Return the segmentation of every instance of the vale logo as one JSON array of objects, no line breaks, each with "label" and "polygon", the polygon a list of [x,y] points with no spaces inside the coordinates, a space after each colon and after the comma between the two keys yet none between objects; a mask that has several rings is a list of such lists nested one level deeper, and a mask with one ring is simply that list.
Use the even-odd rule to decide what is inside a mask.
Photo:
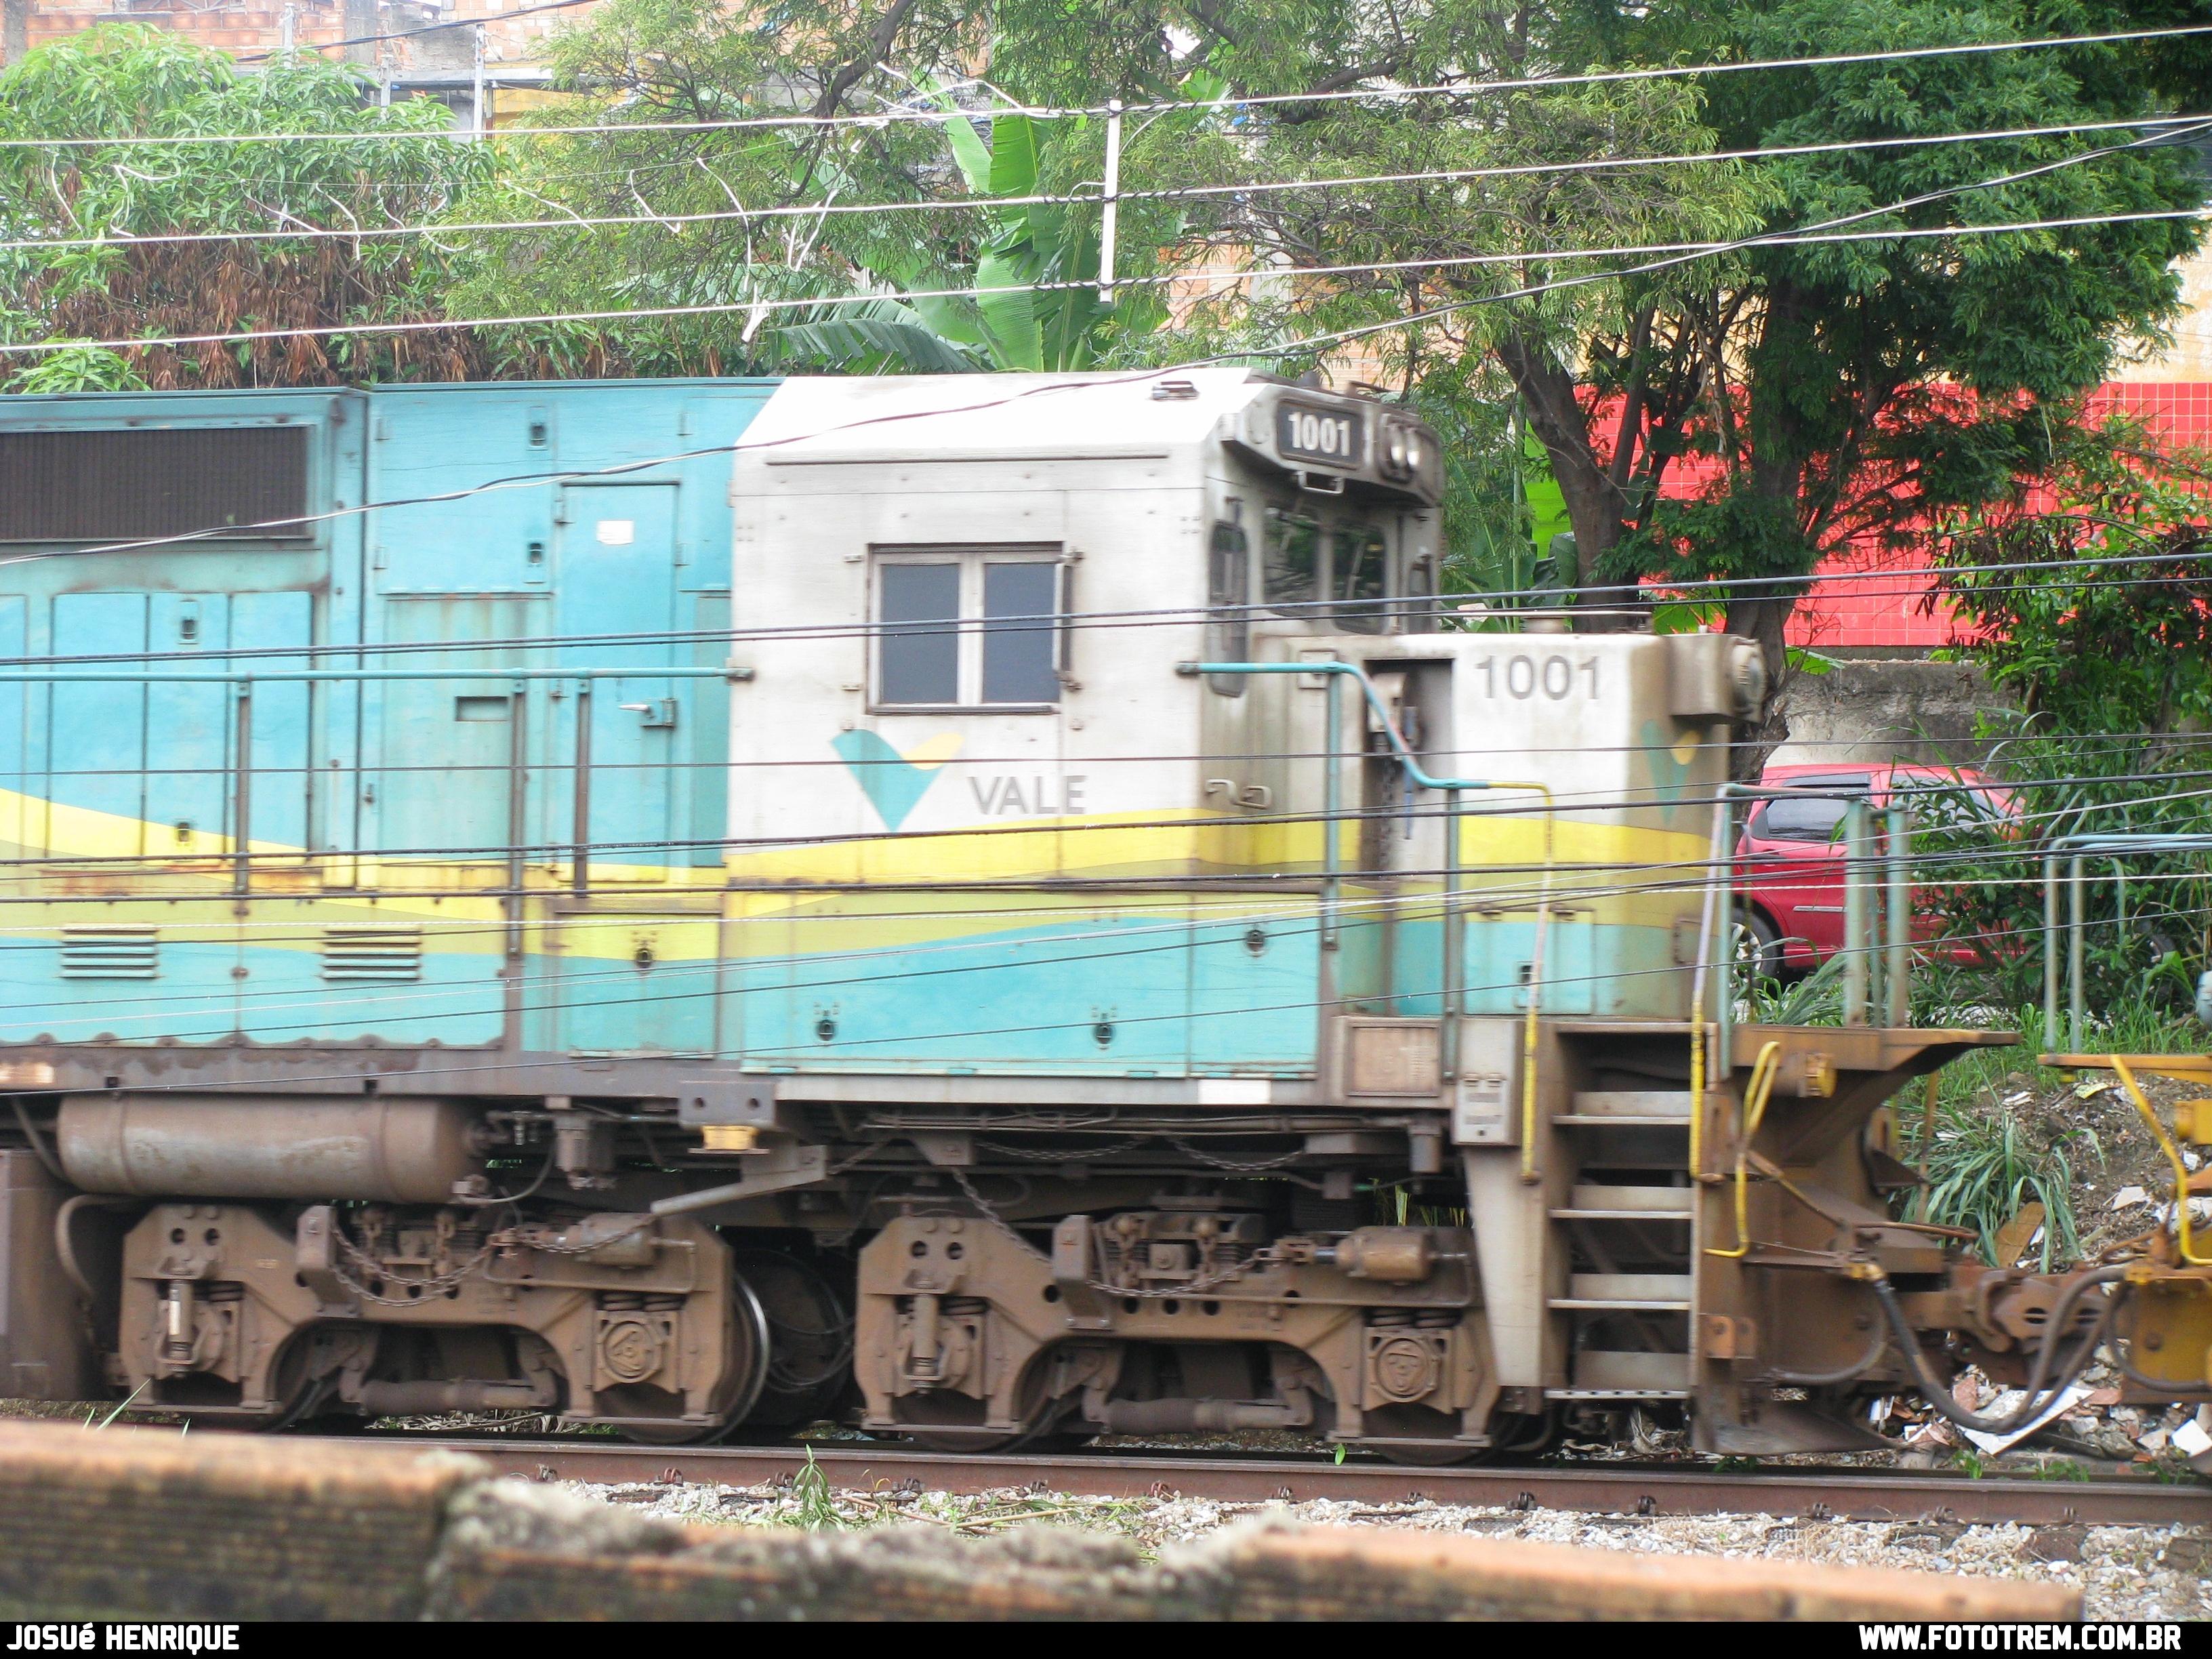
[{"label": "vale logo", "polygon": [[932,787],[943,769],[963,744],[963,733],[939,733],[902,754],[874,731],[856,729],[842,732],[831,744],[888,830],[896,833]]}]

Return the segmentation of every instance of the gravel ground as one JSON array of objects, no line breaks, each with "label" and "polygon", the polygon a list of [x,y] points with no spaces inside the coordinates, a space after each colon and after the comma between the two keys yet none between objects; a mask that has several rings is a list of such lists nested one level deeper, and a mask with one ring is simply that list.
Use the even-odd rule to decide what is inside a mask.
[{"label": "gravel ground", "polygon": [[1314,1524],[1393,1527],[1652,1553],[1751,1557],[2062,1583],[2082,1588],[2088,1616],[2106,1620],[2201,1620],[2212,1618],[2212,1530],[2177,1528],[1974,1526],[1805,1521],[1766,1516],[1626,1517],[1436,1504],[1424,1501],[1386,1505],[1326,1499],[1294,1504],[1225,1503],[1182,1498],[1111,1499],[1015,1489],[975,1495],[888,1488],[872,1493],[829,1492],[801,1475],[796,1483],[757,1486],[568,1484],[568,1491],[647,1515],[707,1525],[858,1528],[915,1523],[977,1538],[1031,1524],[1116,1533],[1133,1539],[1146,1554],[1266,1512]]}]

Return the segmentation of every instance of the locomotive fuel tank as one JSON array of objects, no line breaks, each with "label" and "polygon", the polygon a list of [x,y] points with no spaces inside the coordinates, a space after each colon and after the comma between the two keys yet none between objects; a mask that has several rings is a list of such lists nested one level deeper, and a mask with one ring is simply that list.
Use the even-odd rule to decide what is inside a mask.
[{"label": "locomotive fuel tank", "polygon": [[429,1098],[381,1097],[337,1100],[276,1097],[127,1094],[68,1099],[60,1109],[57,1138],[60,1160],[71,1182],[88,1193],[150,1197],[340,1200],[408,1203],[442,1203],[483,1166],[483,1129],[476,1112],[459,1102]]}]

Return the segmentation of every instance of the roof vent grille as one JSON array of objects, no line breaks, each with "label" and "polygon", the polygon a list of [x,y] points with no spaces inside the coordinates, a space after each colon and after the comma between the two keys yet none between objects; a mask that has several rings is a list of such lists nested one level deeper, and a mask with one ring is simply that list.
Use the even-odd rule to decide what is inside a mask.
[{"label": "roof vent grille", "polygon": [[418,928],[331,927],[324,934],[321,974],[324,981],[335,983],[384,983],[419,981],[422,976],[422,933]]},{"label": "roof vent grille", "polygon": [[158,976],[158,931],[151,926],[86,926],[63,928],[60,942],[62,978],[71,980],[150,980]]}]

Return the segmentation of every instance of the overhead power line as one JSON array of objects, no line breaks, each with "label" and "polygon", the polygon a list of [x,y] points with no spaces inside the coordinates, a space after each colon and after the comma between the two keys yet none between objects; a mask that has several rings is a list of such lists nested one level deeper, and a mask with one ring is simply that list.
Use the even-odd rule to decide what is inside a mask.
[{"label": "overhead power line", "polygon": [[[290,338],[432,332],[454,330],[780,312],[927,300],[971,298],[1097,289],[1096,279],[781,299],[776,298],[443,319],[409,319],[181,335],[0,343],[0,352],[40,354],[81,349],[141,349]],[[1842,234],[1776,234],[1732,241],[1635,245],[1596,248],[1553,249],[1322,266],[1283,266],[1240,271],[1194,271],[1115,279],[1118,287],[1230,284],[1271,279],[1324,277],[1665,254],[1698,258],[1754,247],[1984,236],[2123,223],[2212,218],[2212,209],[2200,208],[2071,216],[1991,225],[1891,228]],[[1472,305],[1539,294],[1571,283],[1543,285],[1464,302],[1415,318],[1375,326],[1373,332]],[[1314,343],[1302,340],[1285,346],[1285,352],[1304,351]]]},{"label": "overhead power line", "polygon": [[[1486,295],[1382,323],[1353,327],[1285,345],[1276,355],[1310,352],[1317,344],[1347,341],[1431,320],[1468,308],[1660,270],[1723,252],[1825,241],[1984,234],[2133,222],[2203,217],[2212,210],[2202,208],[2092,216],[1994,226],[1935,227],[1832,236],[1825,233],[1910,209],[2030,179],[2191,133],[2212,131],[2212,119],[2204,119],[2171,133],[2100,148],[1983,179],[1942,187],[1788,231],[1763,233],[1724,242],[1684,245],[1643,264]],[[824,296],[817,299],[698,302],[675,306],[529,314],[494,319],[404,320],[110,340],[0,341],[0,350],[40,355],[88,347],[127,349],[364,334],[410,334],[453,329],[753,313],[905,300],[984,297],[1092,288],[1095,282],[1061,282],[948,289],[893,295]],[[1171,284],[1216,276],[1224,281],[1252,281],[1271,276],[1347,275],[1573,258],[1626,257],[1635,249],[1534,252],[1329,267],[1277,267],[1254,272],[1189,273],[1128,279],[1128,284]],[[1226,351],[1179,366],[1185,368],[1249,357],[1250,351]]]},{"label": "overhead power line", "polygon": [[[994,210],[1035,206],[1097,205],[1103,198],[1094,192],[866,203],[830,202],[626,215],[567,215],[532,220],[426,222],[368,226],[293,225],[217,231],[113,232],[88,236],[0,240],[0,252],[50,252],[241,241],[376,240],[399,237],[653,227],[676,231],[692,225],[788,218],[823,219],[910,212]],[[1283,192],[1451,183],[1686,165],[1700,165],[1875,150],[2015,141],[2081,133],[2203,125],[2203,118],[2177,116],[1866,139],[1673,155],[1640,155],[1390,173],[1228,183],[1115,192],[1120,203],[1203,199]],[[1126,277],[1121,286],[1147,279]]]},{"label": "overhead power line", "polygon": [[[300,42],[293,49],[295,52],[320,52],[406,40],[440,32],[499,25],[532,15],[572,9],[580,6],[598,3],[598,0],[542,0],[538,3],[481,17],[453,19],[403,29],[314,43]],[[246,65],[272,61],[283,54],[273,50],[241,58],[235,61]]]},{"label": "overhead power line", "polygon": [[1367,100],[1439,97],[1466,98],[1546,88],[1686,78],[1739,72],[1817,68],[2118,44],[2212,34],[2212,23],[2088,34],[1889,49],[1874,52],[1655,67],[1423,85],[1225,96],[1212,101],[1166,100],[1123,105],[1118,112],[1107,106],[1062,106],[1013,104],[981,110],[898,106],[864,115],[778,115],[705,121],[619,122],[560,126],[492,128],[480,133],[388,131],[362,132],[306,131],[109,137],[12,137],[0,140],[0,147],[56,149],[308,142],[385,142],[446,138],[454,142],[651,132],[836,128],[1022,116],[1035,119],[1103,118],[1106,115],[1191,112]]}]

